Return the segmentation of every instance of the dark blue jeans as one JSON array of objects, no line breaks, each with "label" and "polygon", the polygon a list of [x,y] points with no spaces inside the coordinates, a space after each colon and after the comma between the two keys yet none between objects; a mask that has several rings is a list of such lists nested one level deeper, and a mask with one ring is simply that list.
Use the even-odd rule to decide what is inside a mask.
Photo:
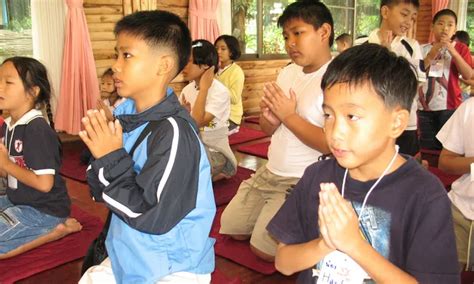
[{"label": "dark blue jeans", "polygon": [[451,116],[454,112],[454,110],[428,111],[422,111],[420,110],[417,112],[418,116],[418,127],[420,131],[420,147],[424,149],[440,150],[442,149],[442,145],[436,137],[437,134],[446,122]]}]

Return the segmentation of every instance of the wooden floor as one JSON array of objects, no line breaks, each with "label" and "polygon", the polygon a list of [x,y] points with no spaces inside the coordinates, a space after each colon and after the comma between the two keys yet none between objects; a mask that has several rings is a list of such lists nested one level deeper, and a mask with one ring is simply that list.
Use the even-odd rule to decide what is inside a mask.
[{"label": "wooden floor", "polygon": [[[243,283],[267,283],[284,284],[295,283],[296,276],[288,277],[278,273],[268,276],[260,274],[226,259],[216,256],[216,267],[228,277],[239,277]],[[82,263],[82,259],[80,259],[38,274],[18,282],[24,284],[29,283],[33,284],[42,283],[59,283],[64,284],[73,283],[77,283],[80,278],[80,274]],[[96,203],[91,200],[89,196],[89,192],[86,184],[70,179],[66,179],[69,194],[73,203],[89,213],[97,216],[105,221],[107,210],[103,204]],[[265,163],[265,160],[255,157],[235,152],[240,166],[246,167],[254,170]],[[65,144],[78,138],[66,135],[60,135]]]}]

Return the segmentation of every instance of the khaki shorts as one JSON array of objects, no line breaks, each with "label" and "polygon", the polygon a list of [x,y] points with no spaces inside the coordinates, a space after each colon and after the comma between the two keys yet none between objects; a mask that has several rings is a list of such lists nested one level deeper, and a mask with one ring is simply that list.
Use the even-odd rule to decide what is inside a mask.
[{"label": "khaki shorts", "polygon": [[452,204],[451,206],[453,218],[455,236],[456,240],[456,245],[458,257],[458,262],[465,264],[467,263],[467,256],[469,244],[469,240],[472,221],[464,217],[460,210]]},{"label": "khaki shorts", "polygon": [[251,235],[250,244],[264,253],[274,256],[276,253],[277,242],[269,234],[266,229],[266,226],[281,207],[287,196],[299,180],[299,178],[291,177],[284,177],[271,173],[264,164],[251,178],[242,182],[236,194],[224,211],[221,218],[221,226],[220,233],[232,235]]}]

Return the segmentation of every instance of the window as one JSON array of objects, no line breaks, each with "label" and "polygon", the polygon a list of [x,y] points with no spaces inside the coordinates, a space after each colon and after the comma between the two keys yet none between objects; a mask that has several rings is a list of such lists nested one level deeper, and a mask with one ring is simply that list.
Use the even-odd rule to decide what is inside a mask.
[{"label": "window", "polygon": [[31,23],[31,11],[30,0],[0,0],[0,62],[9,57],[17,55],[26,56],[32,56],[33,54],[32,46]]},{"label": "window", "polygon": [[468,3],[467,12],[466,25],[466,29],[470,36],[471,41],[470,42],[470,47],[471,53],[474,52],[474,0],[469,0]]},{"label": "window", "polygon": [[[242,52],[248,58],[252,57],[261,58],[277,57],[285,54],[284,43],[281,30],[277,25],[277,20],[287,5],[296,1],[294,0],[232,0],[232,25],[233,35],[238,38],[241,44]],[[345,32],[355,36],[368,35],[369,32],[377,27],[379,23],[379,5],[377,1],[369,0],[327,0],[323,2],[327,5],[331,12],[335,23],[335,36]]]}]

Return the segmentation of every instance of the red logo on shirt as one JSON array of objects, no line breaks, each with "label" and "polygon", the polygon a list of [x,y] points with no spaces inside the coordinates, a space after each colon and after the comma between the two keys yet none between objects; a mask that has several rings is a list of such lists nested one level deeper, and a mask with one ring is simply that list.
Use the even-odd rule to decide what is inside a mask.
[{"label": "red logo on shirt", "polygon": [[21,140],[17,139],[16,141],[15,139],[14,146],[14,147],[17,153],[21,153],[23,148],[23,142]]},{"label": "red logo on shirt", "polygon": [[23,156],[15,156],[17,157],[13,157],[15,164],[16,164],[22,168],[27,168],[25,161]]}]

